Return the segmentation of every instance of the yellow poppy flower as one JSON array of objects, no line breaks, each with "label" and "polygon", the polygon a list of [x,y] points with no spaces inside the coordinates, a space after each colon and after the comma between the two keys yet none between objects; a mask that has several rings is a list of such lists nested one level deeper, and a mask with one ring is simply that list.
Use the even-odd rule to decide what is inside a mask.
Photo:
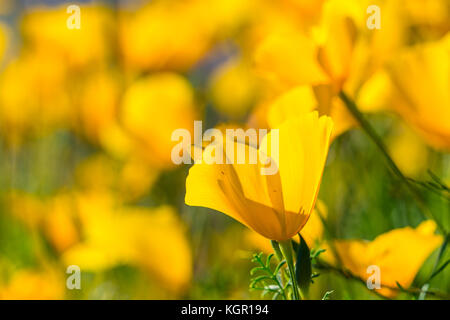
[{"label": "yellow poppy flower", "polygon": [[425,2],[418,0],[411,0],[403,4],[406,15],[409,20],[411,20],[411,24],[415,26],[424,26],[422,32],[426,32],[425,35],[431,36],[435,34],[429,31],[437,31],[448,30],[450,18],[450,9],[448,1],[444,0],[429,0]]},{"label": "yellow poppy flower", "polygon": [[0,129],[9,141],[16,143],[21,142],[26,135],[32,133],[42,134],[50,129],[64,125],[68,125],[73,117],[73,111],[70,104],[66,84],[66,70],[59,56],[38,52],[26,52],[18,58],[10,62],[0,76],[0,117]]},{"label": "yellow poppy flower", "polygon": [[348,1],[344,7],[340,1],[329,1],[324,4],[321,22],[310,33],[297,27],[269,34],[260,44],[255,53],[255,60],[258,71],[267,79],[276,86],[287,88],[298,85],[308,85],[331,84],[336,92],[342,88],[344,82],[349,76],[352,54],[355,46],[356,28],[352,13],[360,6],[355,3]]},{"label": "yellow poppy flower", "polygon": [[167,206],[152,209],[132,207],[125,207],[115,202],[110,194],[97,192],[88,194],[82,194],[77,197],[77,205],[85,238],[83,241],[72,247],[63,254],[62,259],[67,265],[78,265],[82,270],[101,271],[113,267],[118,264],[128,264],[140,267],[151,275],[170,292],[179,292],[185,289],[189,283],[192,273],[190,246],[184,234],[184,226],[173,209]]},{"label": "yellow poppy flower", "polygon": [[[325,116],[319,118],[316,111],[285,122],[279,127],[279,156],[277,165],[278,171],[273,175],[262,175],[260,171],[261,164],[236,164],[207,164],[211,155],[210,145],[205,149],[203,156],[207,159],[201,163],[196,163],[191,167],[186,182],[186,194],[185,201],[187,205],[207,207],[224,213],[228,215],[269,239],[282,241],[289,239],[298,233],[306,223],[314,207],[316,200],[327,155],[332,127],[332,122],[330,118]],[[268,150],[273,135],[271,131],[264,138],[258,151],[260,157],[264,155],[272,155]],[[245,145],[246,155],[250,152],[255,152],[254,147]],[[227,141],[237,148],[238,143]]]},{"label": "yellow poppy flower", "polygon": [[[269,34],[261,42],[254,53],[257,72],[267,81],[274,92],[275,99],[287,100],[286,94],[292,99],[305,99],[306,103],[300,110],[291,104],[286,104],[284,111],[279,109],[279,102],[271,108],[268,123],[278,116],[280,122],[285,119],[283,113],[287,116],[314,109],[331,117],[335,123],[334,138],[358,124],[337,95],[342,89],[352,96],[358,102],[359,92],[366,81],[376,74],[386,60],[400,45],[403,34],[395,28],[394,33],[388,27],[391,23],[398,22],[398,6],[379,1],[375,4],[382,6],[384,29],[369,33],[366,24],[367,15],[366,10],[370,3],[362,1],[339,1],[331,0],[324,3],[319,23],[308,29],[292,26]],[[375,84],[365,89],[364,96],[366,100],[373,92]]]},{"label": "yellow poppy flower", "polygon": [[388,69],[394,86],[394,95],[392,107],[423,135],[427,142],[433,147],[449,151],[450,145],[450,33],[440,41],[419,45],[402,53],[391,62]]},{"label": "yellow poppy flower", "polygon": [[[381,289],[376,289],[380,294],[391,297],[395,296],[397,292],[388,288],[397,288],[397,281],[403,288],[408,288],[411,284],[420,268],[431,253],[442,243],[443,239],[442,235],[435,235],[436,224],[431,220],[422,222],[417,228],[406,227],[392,230],[377,237],[372,241],[354,240],[335,240],[334,246],[344,267],[363,279],[367,279],[372,274],[367,272],[367,268],[372,265],[378,266],[380,270]],[[331,255],[331,251],[327,250],[324,254],[325,259],[335,260]]]},{"label": "yellow poppy flower", "polygon": [[171,151],[175,143],[171,140],[172,132],[177,129],[184,128],[190,131],[193,137],[193,127],[196,114],[194,96],[192,87],[186,79],[181,76],[174,73],[158,73],[139,80],[132,84],[127,90],[124,95],[121,113],[123,124],[128,133],[140,143],[140,152],[152,165],[162,168],[170,168],[174,165],[171,159]]},{"label": "yellow poppy flower", "polygon": [[158,176],[158,171],[148,165],[140,159],[131,156],[122,161],[117,161],[102,154],[98,154],[88,158],[79,165],[76,170],[76,181],[82,190],[89,190],[101,192],[108,191],[113,191],[117,193],[117,197],[125,201],[128,201],[137,199],[149,190]]},{"label": "yellow poppy flower", "polygon": [[242,118],[252,106],[257,97],[258,82],[249,65],[242,61],[236,60],[232,60],[219,67],[214,73],[210,81],[210,92],[214,107],[220,112],[234,119]]},{"label": "yellow poppy flower", "polygon": [[53,198],[45,203],[45,210],[43,213],[43,231],[49,241],[58,252],[63,252],[78,242],[80,238],[76,223],[76,217],[75,204],[71,195],[69,194],[63,194]]},{"label": "yellow poppy flower", "polygon": [[211,31],[206,27],[205,18],[196,1],[174,2],[159,1],[150,3],[136,12],[128,14],[123,14],[119,32],[119,37],[125,63],[133,68],[139,68],[157,70],[167,69],[172,70],[187,70],[204,55],[211,45]]},{"label": "yellow poppy flower", "polygon": [[389,136],[387,143],[391,157],[406,176],[410,177],[416,177],[421,173],[426,171],[428,164],[429,152],[425,143],[413,130],[403,125],[401,126],[397,126],[393,134]]},{"label": "yellow poppy flower", "polygon": [[7,202],[10,213],[16,218],[23,222],[25,225],[34,231],[42,231],[48,241],[58,252],[62,252],[78,242],[79,236],[76,224],[76,218],[75,203],[71,194],[60,194],[48,199],[41,199],[33,195],[16,191],[10,193],[7,198]]},{"label": "yellow poppy flower", "polygon": [[320,115],[328,115],[333,119],[334,127],[331,138],[333,140],[338,136],[350,128],[356,125],[356,121],[351,115],[338,97],[333,95],[328,86],[321,86],[314,88],[307,86],[298,86],[287,91],[278,97],[269,105],[267,115],[267,122],[271,128],[275,128],[288,119],[300,116],[302,114],[317,110]]},{"label": "yellow poppy flower", "polygon": [[87,77],[81,84],[82,86],[80,97],[79,115],[81,128],[84,135],[93,142],[98,143],[109,129],[116,124],[118,115],[119,95],[120,91],[118,75],[109,71],[104,71],[100,72],[95,72]]},{"label": "yellow poppy flower", "polygon": [[40,271],[28,270],[21,270],[14,273],[9,281],[5,284],[0,284],[0,300],[58,300],[64,298],[65,290],[65,285],[63,277],[59,276],[55,271],[51,270]]},{"label": "yellow poppy flower", "polygon": [[[269,109],[268,122],[271,127],[280,123],[289,117],[313,110],[318,110],[320,114],[330,115],[335,124],[334,138],[356,124],[354,119],[336,95],[343,88],[345,81],[349,78],[351,67],[350,63],[355,41],[355,26],[348,13],[342,10],[334,10],[337,5],[335,1],[325,3],[323,17],[321,23],[315,30],[314,35],[310,35],[303,30],[296,28],[271,34],[264,39],[255,51],[255,59],[257,72],[269,83],[275,93],[275,101]],[[307,102],[299,104],[297,103],[303,100]]]},{"label": "yellow poppy flower", "polygon": [[319,0],[315,1],[307,0],[281,0],[281,5],[286,7],[286,9],[291,11],[300,21],[301,18],[303,24],[305,20],[307,21],[311,20],[313,23],[320,15],[325,0]]},{"label": "yellow poppy flower", "polygon": [[66,12],[67,4],[56,8],[40,7],[37,9],[29,12],[23,17],[22,26],[24,36],[31,46],[32,50],[42,51],[49,54],[52,53],[64,58],[66,63],[70,66],[75,67],[82,67],[92,63],[100,63],[106,60],[111,51],[108,32],[112,30],[113,24],[113,18],[112,11],[106,7],[83,5],[80,6],[80,29],[69,29],[67,25],[67,19],[71,16]]}]

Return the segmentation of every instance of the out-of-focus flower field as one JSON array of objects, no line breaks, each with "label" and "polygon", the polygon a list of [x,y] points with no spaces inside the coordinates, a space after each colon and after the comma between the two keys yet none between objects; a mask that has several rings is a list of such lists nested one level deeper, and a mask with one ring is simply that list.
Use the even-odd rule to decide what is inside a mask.
[{"label": "out-of-focus flower field", "polygon": [[[325,249],[313,263],[313,280],[306,298],[321,299],[327,291],[329,299],[450,299],[449,251],[446,246],[450,220],[450,1],[446,0],[164,0],[142,1],[26,1],[0,0],[0,299],[260,299],[261,291],[249,289],[253,253],[269,254],[273,251],[265,231],[258,230],[259,221],[270,222],[256,210],[250,221],[222,209],[221,201],[233,203],[233,196],[225,192],[225,199],[206,198],[216,190],[206,176],[184,164],[177,165],[172,162],[172,131],[183,127],[193,133],[194,120],[203,120],[203,132],[209,128],[273,129],[313,111],[333,122],[329,149],[316,158],[315,120],[302,129],[303,135],[281,140],[280,146],[305,146],[300,159],[292,152],[292,166],[305,167],[300,184],[282,185],[291,198],[308,199],[312,212],[301,233],[312,253]],[[74,265],[81,269],[81,290],[66,287],[67,267]],[[380,267],[381,289],[367,288],[368,266]],[[68,27],[71,3],[80,6],[80,29]],[[380,8],[380,28],[369,28],[371,4]],[[312,184],[317,187],[322,181],[316,202],[305,195]],[[254,187],[251,181],[241,181],[245,193]],[[218,210],[253,228],[256,233]],[[326,158],[323,174],[317,169]]]}]

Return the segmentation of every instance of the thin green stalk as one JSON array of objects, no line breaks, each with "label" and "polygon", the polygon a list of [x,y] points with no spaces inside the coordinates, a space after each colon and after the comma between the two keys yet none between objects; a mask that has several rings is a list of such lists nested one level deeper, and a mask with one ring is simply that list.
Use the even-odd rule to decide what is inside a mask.
[{"label": "thin green stalk", "polygon": [[446,230],[441,224],[439,220],[435,218],[424,202],[421,193],[401,171],[390,156],[385,145],[382,140],[371,125],[365,118],[364,116],[359,110],[354,101],[349,98],[342,90],[339,94],[340,99],[343,101],[349,111],[359,123],[363,129],[372,140],[376,144],[378,148],[384,156],[389,166],[396,176],[404,183],[407,188],[411,193],[421,211],[426,217],[435,221],[440,231],[445,235],[447,234]]},{"label": "thin green stalk", "polygon": [[280,262],[283,260],[283,256],[281,252],[280,247],[278,242],[274,240],[271,240],[271,245],[274,251],[276,256]]},{"label": "thin green stalk", "polygon": [[293,254],[293,249],[292,244],[290,240],[285,240],[287,241],[283,241],[279,242],[280,248],[283,255],[287,263],[291,280],[293,291],[295,301],[296,300],[301,300],[301,299],[296,279],[292,252]]},{"label": "thin green stalk", "polygon": [[[352,273],[351,271],[334,266],[322,260],[318,260],[314,267],[323,271],[333,272],[342,276],[347,279],[351,279],[361,283],[366,287],[366,280]],[[383,288],[387,288],[397,292],[404,292],[411,295],[415,295],[419,294],[423,292],[423,287],[421,288],[412,287],[408,288],[403,288],[397,283],[398,287],[394,287],[385,285],[382,285]],[[437,291],[428,291],[427,289],[427,293],[438,298],[448,300],[450,299],[450,296],[446,293],[441,292]],[[372,292],[377,295],[381,298],[388,299],[387,297],[382,295],[375,290],[370,292]]]},{"label": "thin green stalk", "polygon": [[[430,281],[434,278],[434,276],[438,274],[436,272],[440,261],[444,253],[447,246],[448,240],[449,238],[447,234],[439,250],[439,252],[431,272],[429,277],[425,283],[422,287],[422,291],[419,296],[419,300],[424,300],[426,296],[428,289],[430,285]],[[442,271],[446,266],[444,263]],[[438,272],[439,273],[440,269]]]}]

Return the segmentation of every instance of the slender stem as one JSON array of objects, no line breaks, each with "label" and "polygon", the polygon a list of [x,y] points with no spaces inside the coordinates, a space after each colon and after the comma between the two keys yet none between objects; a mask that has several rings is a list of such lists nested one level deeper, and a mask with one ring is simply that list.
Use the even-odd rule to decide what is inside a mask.
[{"label": "slender stem", "polygon": [[[271,240],[271,245],[279,262],[281,262],[283,259],[283,255],[281,251],[279,243],[275,240]],[[275,279],[279,286],[282,290],[282,294],[285,300],[287,300],[287,297],[284,288],[283,277],[284,279],[284,272],[283,267],[280,271],[281,274],[279,282],[277,273],[275,276]]]},{"label": "slender stem", "polygon": [[438,219],[435,218],[431,212],[427,207],[424,201],[420,192],[411,182],[401,171],[390,156],[385,145],[382,140],[371,125],[365,118],[363,114],[358,109],[354,101],[349,98],[342,90],[339,94],[340,99],[343,101],[349,111],[359,123],[363,129],[367,134],[373,141],[384,156],[389,166],[394,173],[405,185],[414,197],[413,197],[424,216],[435,221],[440,231],[446,236],[447,232]]},{"label": "slender stem", "polygon": [[435,272],[444,253],[448,242],[449,236],[447,235],[442,244],[439,250],[439,252],[431,272],[429,277],[422,287],[422,291],[419,296],[419,300],[424,300],[426,296],[430,283],[430,282],[435,275]]},{"label": "slender stem", "polygon": [[271,245],[275,253],[275,254],[279,261],[280,263],[283,259],[283,256],[280,250],[280,248],[279,243],[275,240],[271,240]]},{"label": "slender stem", "polygon": [[295,301],[296,300],[301,300],[297,283],[295,275],[295,272],[292,252],[293,254],[293,249],[292,244],[290,240],[280,241],[279,243],[281,251],[287,263],[291,280],[293,291]]},{"label": "slender stem", "polygon": [[409,182],[395,163],[390,156],[385,145],[374,129],[371,125],[364,117],[357,107],[354,101],[349,98],[345,93],[341,91],[339,95],[341,99],[345,104],[347,108],[359,123],[364,130],[369,136],[377,146],[384,156],[388,163],[388,164],[396,175],[401,179],[405,181],[409,184]]},{"label": "slender stem", "polygon": [[[332,265],[322,260],[317,260],[317,262],[314,266],[318,269],[325,271],[333,272],[342,276],[348,279],[351,279],[359,282],[366,286],[366,280],[354,274],[349,270],[340,268]],[[382,287],[398,292],[404,292],[411,295],[416,295],[424,292],[424,288],[417,288],[413,287],[407,288],[395,287],[384,285],[382,283]],[[437,291],[430,291],[426,290],[427,294],[434,296],[438,298],[447,300],[450,299],[450,294]],[[382,298],[386,299],[386,297],[377,292],[376,290],[371,291]]]}]

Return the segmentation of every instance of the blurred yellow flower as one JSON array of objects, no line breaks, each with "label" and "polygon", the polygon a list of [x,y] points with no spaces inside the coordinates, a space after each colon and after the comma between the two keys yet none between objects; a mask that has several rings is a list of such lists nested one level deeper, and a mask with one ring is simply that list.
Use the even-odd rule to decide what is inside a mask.
[{"label": "blurred yellow flower", "polygon": [[[446,0],[429,0],[425,2],[420,0],[412,0],[404,3],[404,8],[407,18],[414,27],[425,36],[431,37],[440,31],[447,32],[450,28],[450,3]],[[423,27],[421,29],[417,28],[419,26]],[[429,31],[434,31],[433,33]]]},{"label": "blurred yellow flower", "polygon": [[54,271],[50,270],[39,271],[29,270],[19,270],[13,274],[11,279],[5,284],[0,284],[0,300],[8,299],[9,300],[58,300],[64,298],[65,290],[65,282],[62,277],[58,277]]},{"label": "blurred yellow flower", "polygon": [[[417,228],[406,227],[392,230],[377,237],[372,241],[354,240],[335,240],[333,244],[344,267],[363,279],[367,279],[371,274],[367,274],[367,268],[372,265],[380,267],[381,289],[376,289],[380,294],[390,297],[395,296],[398,291],[389,288],[398,288],[397,281],[403,288],[408,288],[411,284],[420,268],[431,253],[442,243],[443,239],[442,235],[435,235],[436,224],[431,220],[422,222]],[[324,253],[324,258],[334,261],[330,249]]]},{"label": "blurred yellow flower", "polygon": [[381,69],[376,72],[363,84],[358,93],[356,98],[356,102],[361,111],[368,112],[376,112],[391,109],[392,97],[392,84],[389,75],[385,69]]},{"label": "blurred yellow flower", "polygon": [[182,128],[189,130],[193,136],[193,127],[196,114],[194,96],[192,87],[186,79],[181,76],[174,73],[158,73],[138,80],[129,87],[125,93],[121,111],[122,121],[126,129],[140,144],[139,146],[140,152],[149,162],[157,167],[166,168],[174,166],[171,157],[171,151],[175,143],[171,140],[172,132],[177,129]]},{"label": "blurred yellow flower", "polygon": [[52,53],[64,58],[64,61],[73,67],[82,67],[94,64],[104,63],[112,51],[108,36],[111,31],[113,26],[112,11],[106,7],[97,6],[81,5],[81,24],[80,29],[69,29],[66,22],[70,15],[66,11],[67,6],[64,5],[53,9],[46,7],[41,7],[29,12],[23,17],[22,26],[22,30],[25,38],[29,43],[31,49],[48,53]]},{"label": "blurred yellow flower", "polygon": [[391,61],[388,70],[394,85],[394,95],[392,107],[406,119],[428,142],[432,146],[439,149],[450,151],[450,37],[450,33],[439,41],[419,45],[407,50]]},{"label": "blurred yellow flower", "polygon": [[45,204],[41,200],[34,196],[18,191],[11,190],[5,197],[5,202],[9,210],[8,210],[10,214],[24,223],[27,227],[35,229],[41,226],[42,220],[42,213],[45,209]]},{"label": "blurred yellow flower", "polygon": [[[318,0],[314,1],[308,0],[281,0],[280,2],[286,6],[286,9],[292,11],[293,14],[299,17],[299,19],[306,20],[311,19],[313,23],[317,19],[321,12],[323,5],[327,0]],[[305,21],[300,21],[303,22]]]},{"label": "blurred yellow flower", "polygon": [[83,194],[78,197],[78,207],[85,240],[66,251],[63,256],[63,261],[68,265],[77,264],[82,270],[101,271],[119,264],[130,264],[140,267],[152,275],[154,280],[162,284],[169,292],[179,292],[185,289],[190,282],[192,270],[192,260],[190,248],[185,235],[184,226],[173,209],[167,206],[156,208],[125,207],[115,203],[111,195],[99,193]]},{"label": "blurred yellow flower", "polygon": [[303,114],[316,110],[322,115],[328,115],[333,119],[334,127],[331,138],[332,140],[350,128],[355,126],[356,122],[347,110],[340,99],[332,94],[327,86],[319,86],[314,89],[309,86],[298,86],[287,91],[278,97],[269,105],[267,113],[267,122],[271,128],[276,128],[286,120],[297,117]]},{"label": "blurred yellow flower", "polygon": [[250,66],[244,62],[237,59],[229,61],[215,71],[210,82],[210,89],[213,105],[218,111],[234,119],[242,118],[248,111],[256,101],[257,97],[258,84],[255,76],[252,72]]},{"label": "blurred yellow flower", "polygon": [[255,62],[258,73],[262,76],[270,81],[276,87],[281,88],[288,88],[297,85],[309,84],[314,85],[328,82],[328,77],[317,61],[318,48],[312,39],[295,31],[269,35],[259,46],[255,54]]},{"label": "blurred yellow flower", "polygon": [[168,1],[160,1],[156,0],[148,3],[134,12],[121,12],[121,18],[119,26],[119,40],[126,66],[139,70],[158,70],[187,71],[203,58],[216,42],[233,34],[247,21],[252,10],[254,1],[226,0],[209,0],[207,6],[202,0]]},{"label": "blurred yellow flower", "polygon": [[413,131],[405,126],[397,126],[394,133],[389,137],[387,142],[390,154],[392,158],[404,174],[410,177],[416,177],[417,175],[426,171],[428,163],[428,150],[422,139]]},{"label": "blurred yellow flower", "polygon": [[[319,117],[316,111],[285,122],[279,127],[279,151],[278,172],[273,175],[260,175],[261,164],[209,164],[205,162],[193,164],[186,181],[186,194],[185,201],[187,205],[208,207],[226,214],[267,238],[280,241],[289,239],[302,229],[314,208],[329,146],[329,141],[333,123],[329,117]],[[260,156],[272,154],[265,148],[271,145],[263,141],[258,151]],[[272,131],[264,137],[265,141],[272,141]],[[211,154],[208,146],[204,152],[204,158]],[[245,145],[246,152],[255,147]]]},{"label": "blurred yellow flower", "polygon": [[351,58],[355,42],[355,25],[346,11],[335,9],[340,6],[334,0],[325,4],[321,24],[315,28],[313,33],[309,34],[299,28],[271,34],[264,39],[256,50],[255,57],[257,72],[270,83],[274,90],[276,99],[269,109],[268,122],[271,127],[280,123],[292,116],[313,110],[318,110],[319,114],[330,115],[335,124],[333,139],[357,123],[336,95],[343,88],[345,81],[350,77]]},{"label": "blurred yellow flower", "polygon": [[[261,43],[255,53],[256,66],[263,76],[272,82],[275,86],[287,88],[298,85],[309,85],[330,84],[335,92],[339,91],[349,76],[352,61],[351,59],[356,41],[356,26],[354,16],[360,5],[353,1],[343,2],[331,0],[324,4],[320,22],[310,31],[296,27],[269,34]],[[362,11],[360,16],[363,16],[365,11]]]},{"label": "blurred yellow flower", "polygon": [[75,221],[76,217],[75,204],[72,194],[68,193],[62,193],[48,199],[40,199],[36,196],[16,191],[10,193],[7,198],[7,202],[10,212],[13,216],[21,221],[28,227],[34,231],[41,231],[52,246],[60,253],[72,246],[79,240],[79,236]]},{"label": "blurred yellow flower", "polygon": [[153,1],[134,13],[123,13],[119,31],[119,36],[121,47],[126,64],[134,68],[157,70],[167,69],[174,70],[185,70],[189,68],[201,58],[211,46],[212,40],[211,33],[205,22],[205,16],[197,2],[190,0],[181,2]]},{"label": "blurred yellow flower", "polygon": [[[376,1],[383,13],[382,18],[383,28],[379,30],[369,30],[366,25],[366,9],[373,2],[367,1],[340,1],[330,0],[323,4],[320,20],[310,28],[301,28],[293,26],[271,33],[264,38],[255,51],[255,62],[257,71],[270,85],[277,100],[284,100],[284,103],[277,102],[269,109],[269,122],[283,121],[287,117],[309,110],[316,109],[321,114],[329,115],[335,123],[334,138],[357,124],[337,95],[342,89],[358,101],[360,89],[364,88],[364,111],[374,111],[382,108],[376,109],[373,102],[367,104],[367,99],[372,98],[380,81],[380,77],[373,80],[371,86],[364,87],[365,82],[373,78],[382,67],[384,62],[399,48],[403,40],[403,24],[399,28],[399,5],[383,1]],[[300,101],[294,104],[287,103],[289,99]],[[300,109],[298,108],[299,102],[305,100]]]},{"label": "blurred yellow flower", "polygon": [[108,132],[111,126],[115,125],[118,119],[119,96],[120,92],[118,74],[111,71],[101,71],[95,72],[82,82],[82,86],[80,98],[79,115],[83,133],[93,142],[97,142],[101,141],[103,135]]},{"label": "blurred yellow flower", "polygon": [[76,218],[75,203],[71,194],[63,194],[52,198],[50,201],[47,201],[43,215],[43,230],[47,238],[57,251],[60,253],[66,250],[78,242],[80,237],[76,224]]},{"label": "blurred yellow flower", "polygon": [[5,70],[0,75],[0,115],[1,131],[10,142],[19,142],[23,140],[23,136],[32,133],[43,133],[52,128],[63,125],[70,125],[73,115],[66,89],[66,69],[59,56],[39,52],[27,52],[7,65]]},{"label": "blurred yellow flower", "polygon": [[83,161],[76,169],[76,180],[81,189],[99,192],[104,192],[109,191],[115,193],[117,198],[126,201],[134,200],[148,192],[158,176],[158,171],[152,168],[138,158],[128,157],[123,161],[116,161],[103,154],[97,154]]}]

